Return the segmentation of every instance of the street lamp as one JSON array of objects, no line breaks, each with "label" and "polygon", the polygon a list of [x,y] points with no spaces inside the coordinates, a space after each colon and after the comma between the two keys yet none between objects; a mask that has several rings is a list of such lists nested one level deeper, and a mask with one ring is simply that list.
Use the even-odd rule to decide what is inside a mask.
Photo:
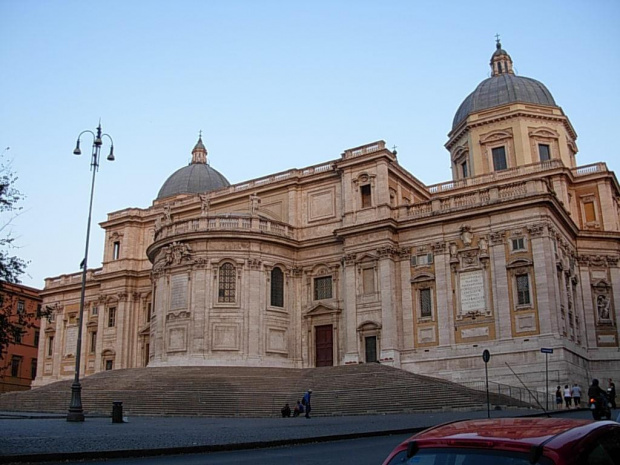
[{"label": "street lamp", "polygon": [[85,133],[90,133],[93,137],[92,154],[91,163],[92,179],[87,227],[84,259],[80,265],[82,269],[82,280],[79,313],[77,343],[74,381],[71,387],[71,399],[66,421],[77,422],[84,422],[84,416],[81,398],[81,386],[79,378],[80,370],[82,333],[84,309],[86,284],[87,264],[90,231],[95,179],[96,172],[98,172],[100,151],[102,144],[102,137],[107,137],[110,141],[110,152],[107,158],[108,161],[114,161],[113,145],[113,141],[110,135],[101,133],[101,124],[99,123],[95,133],[89,130],[82,131],[79,135],[77,141],[76,146],[73,152],[76,155],[81,155],[80,144],[80,137]]}]

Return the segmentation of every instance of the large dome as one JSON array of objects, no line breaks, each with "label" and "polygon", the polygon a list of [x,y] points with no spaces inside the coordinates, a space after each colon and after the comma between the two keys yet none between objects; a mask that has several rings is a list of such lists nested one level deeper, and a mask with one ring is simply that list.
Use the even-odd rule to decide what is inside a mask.
[{"label": "large dome", "polygon": [[219,189],[230,185],[229,181],[220,173],[206,163],[206,159],[207,151],[200,137],[199,140],[192,152],[192,161],[189,165],[182,168],[173,173],[164,183],[159,191],[157,198],[158,200],[180,194],[196,194],[203,193]]},{"label": "large dome", "polygon": [[456,112],[453,122],[453,130],[472,113],[514,102],[530,103],[548,106],[557,106],[551,94],[544,84],[534,79],[514,75],[511,58],[502,48],[498,40],[496,50],[491,59],[492,76],[481,82],[473,92],[467,96]]}]

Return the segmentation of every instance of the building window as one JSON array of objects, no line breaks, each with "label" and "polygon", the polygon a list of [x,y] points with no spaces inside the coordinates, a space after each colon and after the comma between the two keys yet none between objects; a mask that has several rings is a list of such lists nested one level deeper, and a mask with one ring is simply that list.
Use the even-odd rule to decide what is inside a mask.
[{"label": "building window", "polygon": [[22,344],[22,338],[23,332],[21,331],[14,333],[14,344]]},{"label": "building window", "polygon": [[11,376],[14,377],[18,377],[20,372],[21,359],[22,358],[17,356],[13,356],[11,360]]},{"label": "building window", "polygon": [[236,298],[236,270],[234,266],[228,262],[219,267],[219,284],[218,301],[225,303],[234,303]]},{"label": "building window", "polygon": [[31,378],[33,381],[36,377],[37,367],[37,359],[35,358],[33,358],[31,362]]},{"label": "building window", "polygon": [[585,219],[587,223],[595,222],[596,220],[595,208],[594,203],[593,201],[588,201],[583,203],[584,207]]},{"label": "building window", "polygon": [[17,313],[20,315],[24,315],[25,311],[25,301],[21,300],[18,300],[17,305]]},{"label": "building window", "polygon": [[375,292],[375,272],[374,268],[363,268],[362,271],[362,278],[363,292],[365,295],[374,294]]},{"label": "building window", "polygon": [[460,166],[461,166],[461,172],[462,178],[467,178],[469,175],[468,165],[467,161],[463,161]]},{"label": "building window", "polygon": [[113,360],[106,360],[105,363],[105,370],[108,371],[112,370],[113,368]]},{"label": "building window", "polygon": [[420,316],[423,318],[428,318],[432,316],[432,303],[431,288],[426,288],[424,289],[420,289],[419,293],[420,305]]},{"label": "building window", "polygon": [[414,266],[427,266],[432,264],[433,262],[433,256],[432,252],[427,254],[422,254],[415,256],[411,257],[411,265]]},{"label": "building window", "polygon": [[92,331],[91,333],[90,331],[90,353],[93,354],[96,352],[97,337],[97,333],[96,331]]},{"label": "building window", "polygon": [[516,275],[517,295],[517,304],[520,306],[529,305],[531,304],[530,293],[529,274],[522,274]]},{"label": "building window", "polygon": [[53,355],[54,341],[54,336],[50,336],[48,337],[47,350],[47,356],[51,357]]},{"label": "building window", "polygon": [[34,338],[33,345],[36,347],[38,347],[40,339],[40,332],[38,331],[34,331]]},{"label": "building window", "polygon": [[538,144],[539,154],[539,158],[541,162],[548,161],[551,159],[550,150],[550,146],[547,144]]},{"label": "building window", "polygon": [[275,307],[284,307],[284,275],[282,271],[279,267],[274,267],[271,272],[271,305]]},{"label": "building window", "polygon": [[118,260],[120,256],[120,241],[115,241],[113,244],[113,260]]},{"label": "building window", "polygon": [[149,322],[151,321],[152,313],[152,304],[153,303],[149,302],[147,304],[147,316],[146,321]]},{"label": "building window", "polygon": [[496,171],[507,170],[507,165],[505,148],[506,147],[502,146],[498,147],[492,149],[493,162],[494,170]]},{"label": "building window", "polygon": [[525,243],[525,238],[521,237],[520,238],[516,238],[512,239],[512,249],[513,251],[517,251],[526,250]]},{"label": "building window", "polygon": [[107,326],[110,328],[115,327],[116,319],[116,307],[112,307],[108,309],[108,322]]},{"label": "building window", "polygon": [[360,189],[361,194],[362,208],[367,208],[372,206],[371,197],[371,188],[370,184],[366,184],[361,186]]},{"label": "building window", "polygon": [[98,314],[98,307],[95,306],[91,308],[91,316],[97,316]]},{"label": "building window", "polygon": [[332,297],[332,276],[327,276],[325,277],[319,277],[314,279],[314,300],[331,299]]}]

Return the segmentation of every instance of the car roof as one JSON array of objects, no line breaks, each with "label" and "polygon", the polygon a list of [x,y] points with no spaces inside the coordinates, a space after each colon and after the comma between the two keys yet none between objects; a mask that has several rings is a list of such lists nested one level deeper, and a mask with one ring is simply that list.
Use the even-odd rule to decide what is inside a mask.
[{"label": "car roof", "polygon": [[569,443],[578,441],[593,430],[612,422],[595,422],[588,420],[557,418],[503,418],[499,419],[483,419],[458,421],[440,425],[429,429],[415,435],[403,444],[415,440],[419,447],[485,447],[512,450],[528,450],[533,446],[539,446],[544,444],[546,449],[561,449]]}]

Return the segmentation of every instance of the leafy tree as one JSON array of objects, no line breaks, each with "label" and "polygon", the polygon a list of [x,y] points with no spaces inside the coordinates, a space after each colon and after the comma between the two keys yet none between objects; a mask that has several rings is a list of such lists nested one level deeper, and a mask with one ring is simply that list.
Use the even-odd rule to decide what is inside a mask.
[{"label": "leafy tree", "polygon": [[25,328],[33,327],[39,312],[18,311],[17,298],[11,287],[8,283],[20,283],[19,278],[24,272],[27,264],[24,260],[13,254],[15,248],[14,239],[11,235],[9,228],[12,221],[19,213],[22,207],[17,204],[24,198],[15,185],[17,178],[11,168],[10,163],[5,161],[4,156],[8,148],[0,156],[0,359],[2,359],[8,345],[19,339]]}]

